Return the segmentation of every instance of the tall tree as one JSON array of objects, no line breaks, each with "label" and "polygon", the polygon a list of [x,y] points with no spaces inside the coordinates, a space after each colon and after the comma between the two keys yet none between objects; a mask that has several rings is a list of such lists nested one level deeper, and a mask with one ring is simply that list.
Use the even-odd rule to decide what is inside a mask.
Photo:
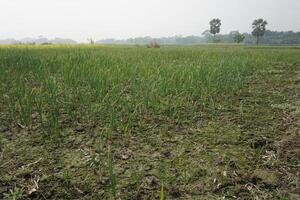
[{"label": "tall tree", "polygon": [[258,46],[259,40],[259,39],[263,37],[265,33],[266,29],[266,25],[269,24],[264,19],[260,18],[255,20],[254,21],[252,24],[252,30],[253,28],[252,34],[256,39],[256,43]]},{"label": "tall tree", "polygon": [[215,40],[215,35],[219,33],[220,31],[221,24],[221,20],[217,18],[216,18],[214,19],[213,19],[209,22],[210,26],[210,33],[213,34],[214,38],[214,42]]}]

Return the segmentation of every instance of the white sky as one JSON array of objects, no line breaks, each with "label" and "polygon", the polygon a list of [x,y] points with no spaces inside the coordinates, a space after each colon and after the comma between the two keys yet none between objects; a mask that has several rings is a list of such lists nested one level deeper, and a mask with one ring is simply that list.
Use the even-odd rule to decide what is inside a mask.
[{"label": "white sky", "polygon": [[249,32],[251,29],[251,23],[255,18],[262,17],[266,19],[269,23],[268,28],[272,30],[289,30],[300,31],[300,0],[105,0],[0,0],[0,39],[11,38],[35,37],[42,35],[49,38],[58,37],[70,38],[79,41],[86,41],[87,38],[101,39],[108,38],[124,38],[142,36],[150,36],[155,37],[181,35],[200,35],[205,30],[209,28],[208,23],[212,18],[219,17],[222,21],[221,33],[227,33],[233,30],[238,30],[241,32]]}]

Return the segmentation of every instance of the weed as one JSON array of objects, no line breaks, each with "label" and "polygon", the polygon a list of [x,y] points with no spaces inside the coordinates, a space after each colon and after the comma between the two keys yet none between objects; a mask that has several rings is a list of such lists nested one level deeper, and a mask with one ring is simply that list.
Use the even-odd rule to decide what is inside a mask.
[{"label": "weed", "polygon": [[70,185],[71,181],[71,177],[72,178],[69,170],[64,170],[63,174],[63,178],[64,182],[66,185]]},{"label": "weed", "polygon": [[0,181],[6,183],[10,182],[11,181],[13,177],[10,175],[2,175],[4,176],[0,176]]},{"label": "weed", "polygon": [[9,193],[4,193],[4,199],[9,200],[17,200],[21,199],[24,195],[24,190],[21,188],[15,187],[12,189],[10,189]]}]

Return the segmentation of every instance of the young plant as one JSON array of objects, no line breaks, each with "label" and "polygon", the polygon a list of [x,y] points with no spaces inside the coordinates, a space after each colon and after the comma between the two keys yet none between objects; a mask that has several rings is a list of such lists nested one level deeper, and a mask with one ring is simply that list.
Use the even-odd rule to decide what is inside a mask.
[{"label": "young plant", "polygon": [[50,107],[49,118],[50,130],[51,136],[57,135],[58,134],[59,118],[59,103],[57,99],[57,84],[54,78],[52,78],[46,81],[46,88],[48,93],[49,109]]},{"label": "young plant", "polygon": [[164,189],[164,185],[162,181],[161,185],[160,194],[160,200],[165,200]]},{"label": "young plant", "polygon": [[35,99],[36,105],[36,109],[39,116],[39,120],[42,125],[43,123],[43,109],[44,111],[43,106],[43,99],[41,91],[39,90],[37,94]]},{"label": "young plant", "polygon": [[111,186],[111,189],[113,197],[116,198],[116,178],[113,172],[113,157],[111,149],[111,147],[109,148],[108,159],[108,164],[109,174]]},{"label": "young plant", "polygon": [[33,93],[31,92],[26,92],[23,98],[19,99],[19,103],[20,111],[21,118],[23,123],[28,126],[31,127],[32,123],[32,115],[34,100]]},{"label": "young plant", "polygon": [[161,185],[160,186],[160,200],[164,200],[165,199],[164,188],[164,183],[166,182],[167,176],[166,165],[163,161],[159,166],[159,176]]},{"label": "young plant", "polygon": [[188,184],[189,179],[188,170],[188,162],[186,157],[184,156],[182,156],[179,160],[179,165],[181,168],[182,173],[180,177],[185,184]]},{"label": "young plant", "polygon": [[98,166],[100,173],[103,167],[102,158],[103,158],[104,150],[104,143],[103,132],[102,130],[99,134],[98,143]]}]

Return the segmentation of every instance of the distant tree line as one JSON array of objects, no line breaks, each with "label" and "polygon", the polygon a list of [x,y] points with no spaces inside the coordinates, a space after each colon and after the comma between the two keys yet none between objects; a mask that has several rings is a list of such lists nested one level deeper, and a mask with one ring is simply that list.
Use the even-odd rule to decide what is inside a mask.
[{"label": "distant tree line", "polygon": [[132,38],[124,40],[109,39],[97,41],[97,43],[127,44],[147,44],[151,43],[155,41],[160,44],[175,44],[179,45],[186,44],[209,43],[220,43],[218,42],[227,43],[239,43],[254,44],[252,43],[260,44],[258,43],[267,44],[300,44],[300,32],[295,32],[291,31],[285,32],[280,32],[267,30],[268,22],[261,18],[254,20],[252,24],[252,30],[251,34],[247,33],[242,34],[238,31],[233,31],[228,34],[219,34],[221,29],[222,24],[220,19],[214,18],[209,22],[210,28],[202,33],[202,37],[196,36],[188,36],[184,37],[180,36],[166,37],[159,38],[143,37]]},{"label": "distant tree line", "polygon": [[[100,40],[95,43],[118,44],[149,44],[153,41],[155,41],[159,44],[163,45],[166,44],[175,45],[194,44],[211,43],[216,42],[229,43],[237,43],[252,44],[256,44],[257,40],[251,33],[244,33],[242,34],[237,31],[233,31],[228,34],[219,34],[215,42],[213,36],[213,35],[206,31],[200,36],[184,36],[176,35],[178,36],[156,38],[150,37],[139,37],[126,39],[122,40],[110,39]],[[259,39],[259,43],[264,44],[285,45],[300,44],[300,32],[286,31],[288,32],[282,32],[266,30],[263,37]],[[244,40],[240,39],[244,37]]]},{"label": "distant tree line", "polygon": [[37,37],[39,38],[24,38],[19,40],[13,39],[12,38],[0,40],[0,44],[35,44],[76,44],[77,42],[71,39],[61,38],[59,38],[49,39],[42,36]]}]

